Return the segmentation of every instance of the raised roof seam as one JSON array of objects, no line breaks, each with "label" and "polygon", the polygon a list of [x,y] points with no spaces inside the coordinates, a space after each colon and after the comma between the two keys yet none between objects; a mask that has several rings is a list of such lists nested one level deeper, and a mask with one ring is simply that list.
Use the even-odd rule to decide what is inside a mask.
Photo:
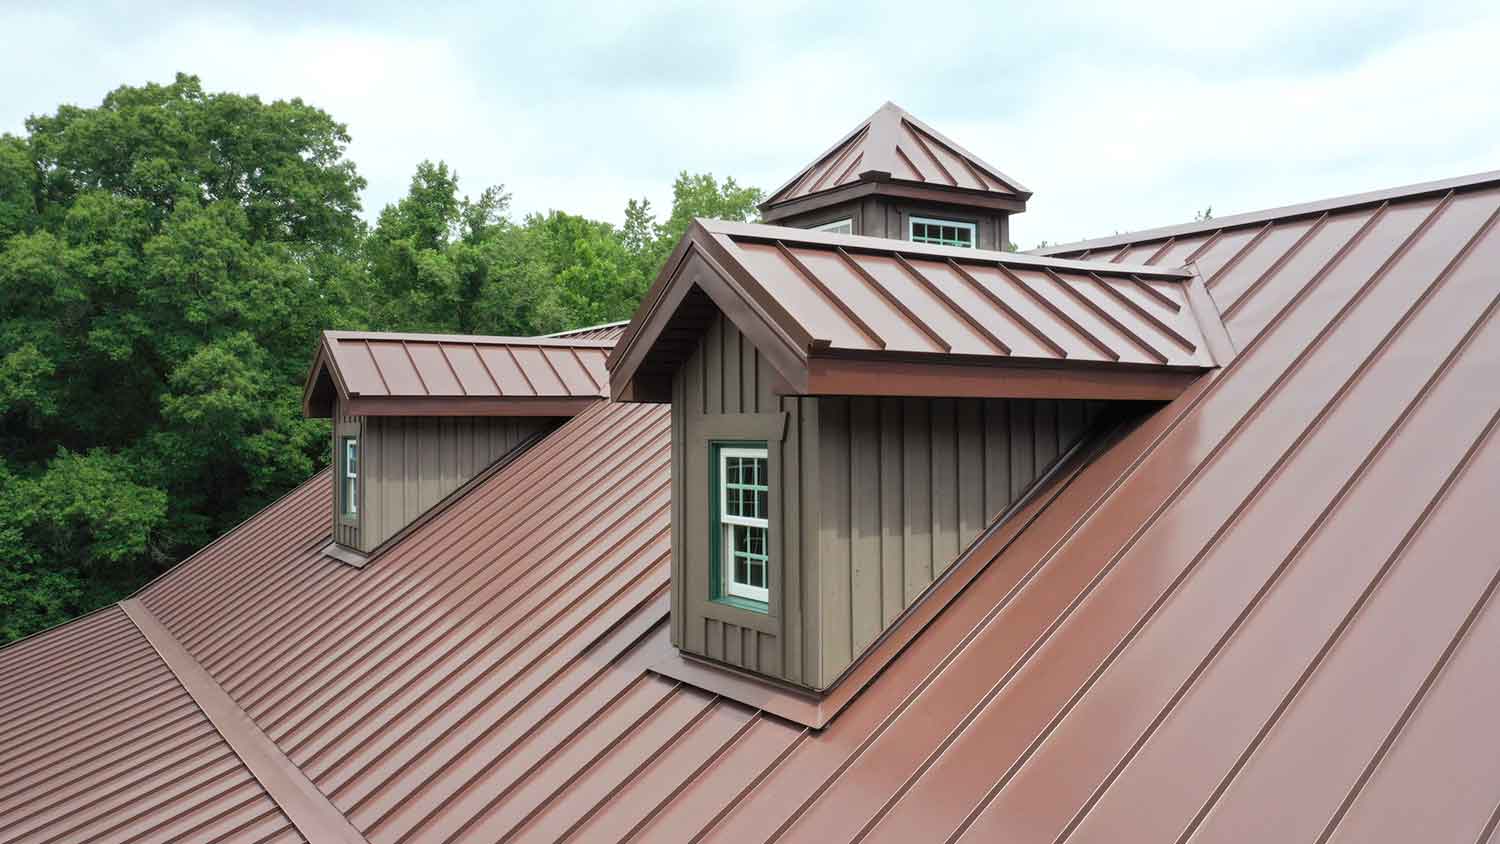
[{"label": "raised roof seam", "polygon": [[226,742],[266,792],[303,836],[313,842],[336,844],[368,844],[367,840],[331,802],[255,723],[138,599],[130,598],[118,604]]}]

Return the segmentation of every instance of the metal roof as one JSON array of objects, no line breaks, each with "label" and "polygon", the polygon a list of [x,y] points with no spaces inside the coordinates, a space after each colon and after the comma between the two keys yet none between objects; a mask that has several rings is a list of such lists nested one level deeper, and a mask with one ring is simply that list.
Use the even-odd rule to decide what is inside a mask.
[{"label": "metal roof", "polygon": [[622,320],[613,322],[556,332],[545,336],[553,338],[563,338],[579,340],[594,340],[614,344],[623,334],[630,320]]},{"label": "metal roof", "polygon": [[361,332],[326,331],[305,386],[304,403],[310,415],[329,416],[333,391],[350,405],[350,414],[459,415],[532,412],[537,415],[570,415],[603,396],[607,375],[603,367],[611,342],[577,338],[525,338]]},{"label": "metal roof", "polygon": [[303,841],[292,825],[121,608],[112,607],[0,650],[0,841],[17,842]]},{"label": "metal roof", "polygon": [[[577,417],[360,571],[316,558],[328,527],[324,475],[143,591],[139,600],[370,841],[1142,841],[1490,841],[1500,820],[1500,765],[1493,714],[1500,709],[1499,522],[1500,396],[1499,186],[1485,185],[1340,209],[1250,232],[1208,230],[1112,255],[1168,267],[1192,259],[1222,309],[1237,354],[1082,469],[1018,534],[982,549],[988,564],[823,731],[809,730],[648,670],[671,652],[666,623],[669,534],[668,419],[662,407],[601,403]],[[29,643],[0,650],[0,673],[42,669],[57,688],[85,687],[115,652],[92,654],[114,609],[34,639],[85,660],[52,659]],[[88,730],[86,717],[42,703],[15,753],[38,753],[32,735]],[[181,803],[142,797],[141,818],[183,811]],[[154,698],[139,698],[139,713],[160,712]]]},{"label": "metal roof", "polygon": [[[1223,332],[1213,308],[1192,302],[1193,273],[1171,268],[1053,259],[761,225],[698,220],[651,290],[609,360],[615,396],[622,396],[638,373],[666,373],[675,367],[696,324],[681,323],[694,308],[685,288],[700,289],[745,332],[761,327],[768,359],[794,392],[860,395],[887,388],[906,395],[957,395],[951,366],[1011,367],[1004,378],[989,372],[972,375],[967,389],[989,389],[999,396],[1045,375],[1053,397],[1106,398],[1120,395],[1059,392],[1057,372],[1089,371],[1082,385],[1089,390],[1114,389],[1131,379],[1156,377],[1152,371],[1201,370],[1216,366],[1207,335]],[[860,358],[874,382],[820,377],[860,365],[832,362],[832,358]],[[924,360],[937,383],[929,388],[897,377],[896,360],[907,373]],[[1164,392],[1131,396],[1137,398],[1172,398],[1187,381],[1179,379]]]},{"label": "metal roof", "polygon": [[935,186],[980,194],[993,194],[1023,201],[1032,194],[1023,186],[893,103],[888,102],[777,190],[760,206],[767,211],[785,203],[857,183],[906,183]]}]

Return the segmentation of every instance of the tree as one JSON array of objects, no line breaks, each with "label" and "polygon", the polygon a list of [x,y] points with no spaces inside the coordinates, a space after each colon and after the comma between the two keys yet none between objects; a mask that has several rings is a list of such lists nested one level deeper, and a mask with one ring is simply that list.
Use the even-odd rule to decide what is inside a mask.
[{"label": "tree", "polygon": [[117,599],[305,479],[328,460],[328,425],[301,417],[301,386],[319,331],[331,327],[527,335],[628,318],[693,216],[752,220],[761,193],[706,174],[678,176],[669,220],[659,224],[645,200],[628,203],[623,227],[557,211],[511,219],[509,194],[499,185],[465,196],[457,173],[440,161],[419,164],[405,196],[382,210],[373,228],[362,223],[358,197],[365,184],[345,156],[346,128],[307,103],[204,91],[196,77],[180,75],[170,84],[120,87],[91,109],[67,106],[27,121],[24,136],[0,135],[0,643]]},{"label": "tree", "polygon": [[195,77],[180,75],[170,84],[119,87],[94,108],[67,107],[27,120],[25,136],[0,136],[0,443],[5,458],[0,493],[0,636],[14,636],[109,600],[220,533],[272,496],[301,481],[325,458],[327,426],[301,419],[298,408],[302,375],[319,329],[346,324],[363,228],[357,199],[364,182],[343,155],[349,139],[343,125],[299,100],[264,102],[257,97],[205,92]]}]

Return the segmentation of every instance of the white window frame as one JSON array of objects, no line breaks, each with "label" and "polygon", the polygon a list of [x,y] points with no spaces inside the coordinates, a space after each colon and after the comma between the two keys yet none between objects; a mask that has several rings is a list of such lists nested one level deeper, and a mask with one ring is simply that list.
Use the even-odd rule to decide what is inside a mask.
[{"label": "white window frame", "polygon": [[[977,248],[977,227],[975,223],[956,220],[912,216],[908,218],[908,229],[907,240],[914,242],[927,243],[931,245],[944,245],[956,248]],[[926,225],[949,226],[966,230],[970,233],[970,243],[966,246],[958,246],[954,244],[936,244],[929,241],[916,241],[914,233],[915,225],[920,223]]]},{"label": "white window frame", "polygon": [[[761,519],[728,514],[727,461],[731,457],[763,459],[769,474],[769,449],[761,447],[719,446],[718,451],[718,476],[719,524],[720,538],[719,542],[721,589],[723,595],[769,604],[770,550],[769,519]],[[733,525],[766,529],[766,559],[765,563],[766,587],[758,587],[737,582],[734,577],[734,552],[732,530]],[[769,475],[765,484],[769,488]]]},{"label": "white window frame", "polygon": [[[828,222],[814,227],[812,230],[840,234],[853,234],[852,216]],[[849,228],[847,232],[843,231],[835,231],[845,227]]]},{"label": "white window frame", "polygon": [[355,436],[346,436],[341,438],[340,468],[342,503],[341,513],[345,516],[358,516],[358,486],[359,438]]}]

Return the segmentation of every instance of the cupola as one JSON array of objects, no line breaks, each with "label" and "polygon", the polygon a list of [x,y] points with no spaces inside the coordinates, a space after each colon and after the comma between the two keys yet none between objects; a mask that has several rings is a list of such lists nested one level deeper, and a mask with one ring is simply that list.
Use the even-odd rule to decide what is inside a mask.
[{"label": "cupola", "polygon": [[889,101],[772,194],[760,207],[764,221],[794,227],[971,248],[1006,249],[1009,242],[1009,215],[1022,212],[1031,194],[1025,187]]}]

